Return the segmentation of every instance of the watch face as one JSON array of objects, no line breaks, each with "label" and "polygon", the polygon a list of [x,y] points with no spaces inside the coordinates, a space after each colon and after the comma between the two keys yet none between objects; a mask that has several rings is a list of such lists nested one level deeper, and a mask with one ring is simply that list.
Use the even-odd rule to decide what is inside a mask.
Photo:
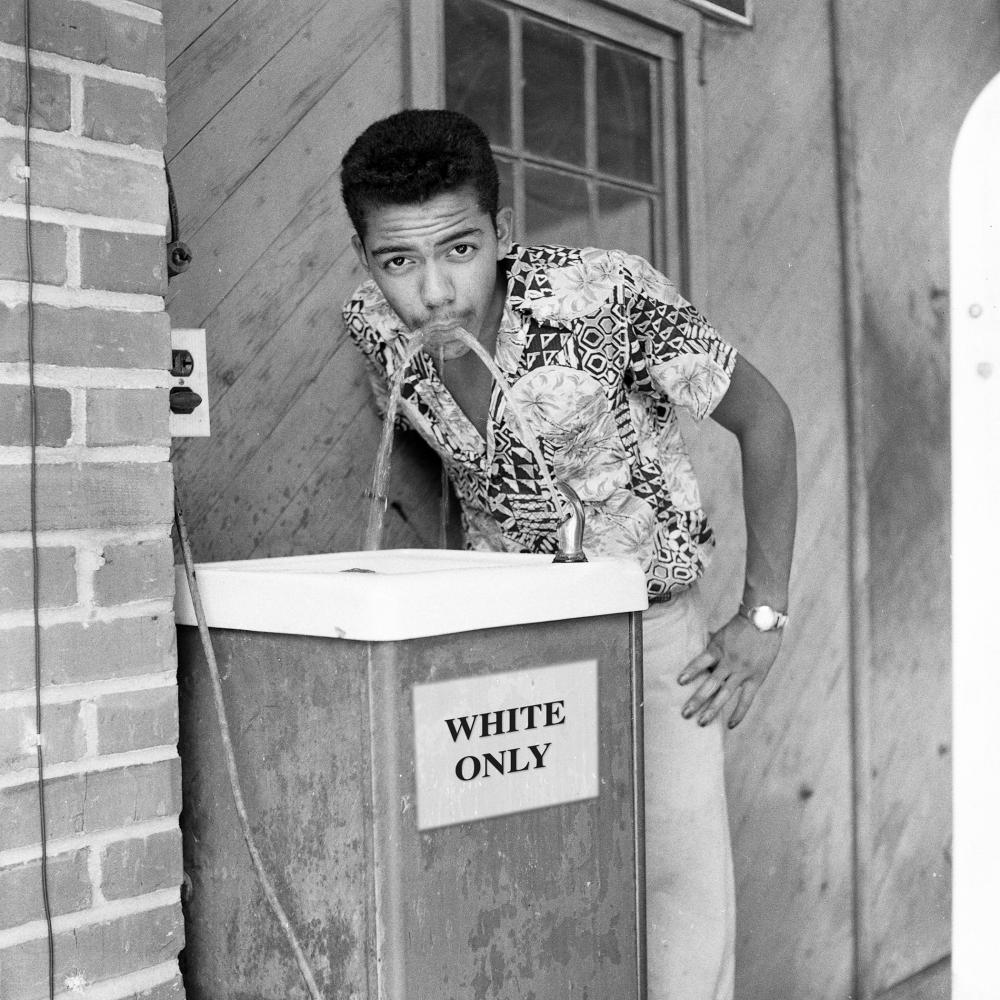
[{"label": "watch face", "polygon": [[765,605],[753,609],[752,616],[752,622],[756,628],[762,631],[768,631],[774,628],[778,621],[778,613],[773,609]]}]

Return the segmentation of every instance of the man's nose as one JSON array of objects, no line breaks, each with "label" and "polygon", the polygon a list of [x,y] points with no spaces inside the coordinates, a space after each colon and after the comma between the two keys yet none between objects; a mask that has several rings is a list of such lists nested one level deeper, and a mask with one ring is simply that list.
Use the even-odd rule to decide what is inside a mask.
[{"label": "man's nose", "polygon": [[437,309],[447,305],[453,300],[454,292],[452,284],[444,269],[433,264],[429,264],[424,271],[421,291],[424,306],[428,309]]}]

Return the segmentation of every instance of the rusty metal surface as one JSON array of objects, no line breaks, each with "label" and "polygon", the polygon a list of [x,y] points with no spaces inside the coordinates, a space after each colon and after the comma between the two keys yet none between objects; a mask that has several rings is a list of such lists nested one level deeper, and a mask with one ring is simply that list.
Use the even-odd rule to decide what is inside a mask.
[{"label": "rusty metal surface", "polygon": [[633,800],[635,865],[637,876],[636,896],[637,982],[637,996],[644,999],[647,995],[647,903],[645,878],[646,864],[645,839],[646,831],[644,798],[645,790],[645,745],[643,708],[644,690],[644,668],[642,638],[642,612],[632,612],[629,617],[629,654],[631,666],[631,717],[633,726],[632,774],[643,776],[643,781],[633,781]]},{"label": "rusty metal surface", "polygon": [[[367,916],[369,909],[368,833],[370,816],[368,773],[368,729],[364,715],[366,686],[356,647],[346,644],[333,670],[329,649],[321,641],[292,636],[277,637],[213,630],[232,737],[252,829],[277,893],[302,944],[321,989],[327,997],[368,996]],[[189,1000],[258,1000],[306,996],[287,943],[260,890],[239,828],[222,754],[214,705],[196,628],[179,627],[178,635],[185,874],[189,884],[184,906],[188,935],[182,966]]]},{"label": "rusty metal surface", "polygon": [[[398,995],[476,1000],[538,996],[627,997],[636,995],[631,753],[627,615],[413,641],[408,644],[373,646],[373,732],[395,728],[398,770],[387,760],[386,772],[398,774],[397,800],[389,799],[391,784],[376,785],[376,837],[399,835],[398,900],[400,925],[390,937],[402,946],[402,954],[390,954]],[[601,796],[597,799],[417,833],[413,798],[412,723],[405,708],[411,684],[500,670],[512,670],[593,657],[599,658]]]},{"label": "rusty metal surface", "polygon": [[[326,996],[334,997],[429,997],[460,1000],[531,997],[636,997],[636,866],[634,840],[629,615],[492,630],[396,643],[363,643],[214,631],[234,742],[254,831]],[[411,686],[418,683],[590,659],[598,659],[600,795],[597,799],[418,832],[416,826]],[[304,996],[290,954],[262,899],[237,828],[194,629],[180,628],[185,863],[193,888],[186,905],[189,944],[185,954],[186,983],[190,1000],[259,1000]]]}]

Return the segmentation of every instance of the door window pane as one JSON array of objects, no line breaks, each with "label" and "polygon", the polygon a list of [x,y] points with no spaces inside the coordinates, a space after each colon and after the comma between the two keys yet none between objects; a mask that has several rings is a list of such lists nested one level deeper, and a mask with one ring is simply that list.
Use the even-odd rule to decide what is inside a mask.
[{"label": "door window pane", "polygon": [[600,241],[602,246],[638,254],[653,261],[653,231],[654,205],[652,199],[645,195],[624,189],[602,185],[599,190],[598,202]]},{"label": "door window pane", "polygon": [[572,246],[587,245],[592,242],[590,231],[589,202],[586,181],[549,169],[529,168],[525,172],[525,231],[529,243],[561,244]]},{"label": "door window pane", "polygon": [[[664,137],[664,125],[678,120],[672,81],[676,68],[669,43],[649,48],[630,46],[623,39],[543,14],[536,3],[527,6],[505,0],[443,0],[445,18],[446,106],[466,113],[479,122],[491,138],[501,177],[500,203],[514,208],[514,229],[517,241],[613,247],[641,254],[657,266],[681,270],[680,226],[668,191],[675,182],[672,156],[678,156],[672,127]],[[664,156],[665,140],[671,144],[668,158]]]},{"label": "door window pane", "polygon": [[649,62],[633,55],[598,45],[596,53],[597,99],[598,167],[602,172],[645,182],[653,181],[652,117]]},{"label": "door window pane", "polygon": [[480,125],[494,144],[511,145],[510,122],[510,65],[509,18],[504,12],[479,0],[445,0],[445,15],[446,106],[467,115]]},{"label": "door window pane", "polygon": [[584,68],[585,62],[582,40],[566,32],[554,30],[534,20],[526,20],[523,25],[523,75],[524,142],[526,149],[534,154],[584,166],[586,159],[586,121]]},{"label": "door window pane", "polygon": [[499,193],[499,207],[508,206],[512,208],[515,204],[515,195],[513,165],[508,161],[495,155],[498,171],[500,184]]},{"label": "door window pane", "polygon": [[721,18],[733,20],[750,27],[751,7],[750,0],[687,0],[711,14]]}]

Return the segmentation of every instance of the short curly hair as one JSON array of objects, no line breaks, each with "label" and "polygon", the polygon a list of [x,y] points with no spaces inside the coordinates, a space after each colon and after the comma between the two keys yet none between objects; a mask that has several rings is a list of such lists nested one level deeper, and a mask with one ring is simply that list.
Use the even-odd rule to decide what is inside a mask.
[{"label": "short curly hair", "polygon": [[366,211],[383,206],[422,203],[437,195],[470,184],[474,189],[480,209],[488,214],[495,225],[499,198],[499,181],[497,168],[487,136],[477,124],[465,115],[453,111],[409,108],[373,123],[351,145],[341,162],[341,190],[346,209],[359,236],[364,240]]}]

